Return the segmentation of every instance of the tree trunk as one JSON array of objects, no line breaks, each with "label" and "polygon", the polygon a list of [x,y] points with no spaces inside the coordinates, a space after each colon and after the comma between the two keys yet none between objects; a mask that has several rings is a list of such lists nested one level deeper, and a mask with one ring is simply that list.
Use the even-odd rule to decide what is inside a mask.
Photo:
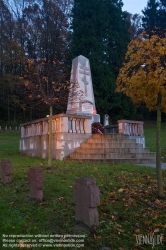
[{"label": "tree trunk", "polygon": [[158,195],[161,199],[163,196],[163,190],[162,177],[161,160],[161,146],[160,139],[161,123],[161,93],[158,94],[157,112],[157,126],[156,143],[156,167],[157,179],[158,191]]},{"label": "tree trunk", "polygon": [[30,122],[32,119],[32,108],[30,106],[29,118],[30,116]]},{"label": "tree trunk", "polygon": [[7,107],[8,113],[8,121],[10,121],[10,107],[9,94],[8,95]]},{"label": "tree trunk", "polygon": [[49,138],[48,153],[48,166],[51,167],[52,165],[52,106],[50,106],[50,110],[49,121]]}]

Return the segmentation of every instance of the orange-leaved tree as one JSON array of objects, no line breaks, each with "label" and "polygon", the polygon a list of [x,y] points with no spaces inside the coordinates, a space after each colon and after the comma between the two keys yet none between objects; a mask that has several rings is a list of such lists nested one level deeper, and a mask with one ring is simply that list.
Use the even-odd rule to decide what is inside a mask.
[{"label": "orange-leaved tree", "polygon": [[143,32],[136,40],[132,40],[129,44],[124,63],[119,73],[117,80],[117,91],[122,92],[131,98],[132,102],[136,104],[145,103],[149,110],[157,110],[157,123],[156,146],[156,168],[158,188],[158,196],[163,197],[162,173],[161,166],[161,150],[160,141],[161,119],[161,111],[166,112],[166,33],[161,37],[154,34],[150,36]]}]

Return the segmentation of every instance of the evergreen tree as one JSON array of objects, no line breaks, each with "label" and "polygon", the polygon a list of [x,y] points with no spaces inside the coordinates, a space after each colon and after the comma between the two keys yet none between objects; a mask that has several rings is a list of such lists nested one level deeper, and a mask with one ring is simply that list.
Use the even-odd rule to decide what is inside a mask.
[{"label": "evergreen tree", "polygon": [[[111,114],[118,106],[122,111],[121,107],[124,105],[121,102],[121,97],[119,93],[115,93],[116,79],[120,67],[121,67],[130,38],[129,29],[130,23],[127,18],[127,14],[122,11],[122,0],[93,0],[89,1],[81,0],[75,0],[72,12],[72,26],[71,59],[72,59],[80,55],[87,57],[90,61],[94,91],[96,105],[97,107],[97,111],[102,114],[107,112]],[[127,106],[132,104],[128,102]]]},{"label": "evergreen tree", "polygon": [[143,15],[142,21],[142,25],[144,29],[147,33],[151,35],[153,31],[154,32],[160,36],[165,32],[166,28],[166,1],[164,0],[149,0],[147,4],[147,6],[142,12],[144,16]]},{"label": "evergreen tree", "polygon": [[159,5],[158,0],[149,0],[147,4],[147,6],[142,12],[144,16],[143,15],[142,21],[143,23],[142,24],[145,31],[150,34],[151,32],[155,30],[158,25],[158,20],[159,22],[158,15],[158,11]]},{"label": "evergreen tree", "polygon": [[159,25],[161,33],[163,33],[163,30],[165,33],[166,29],[166,0],[160,0],[159,16],[160,20],[159,18]]}]

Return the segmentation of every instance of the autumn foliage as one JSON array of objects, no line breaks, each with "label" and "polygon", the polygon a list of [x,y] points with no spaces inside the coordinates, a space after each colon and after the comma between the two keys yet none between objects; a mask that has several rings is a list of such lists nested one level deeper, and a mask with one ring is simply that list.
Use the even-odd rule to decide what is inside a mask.
[{"label": "autumn foliage", "polygon": [[156,168],[158,184],[158,196],[163,197],[162,173],[161,166],[161,145],[160,141],[161,119],[161,111],[166,112],[166,33],[161,37],[155,34],[149,35],[145,33],[142,33],[137,40],[132,40],[128,47],[128,51],[125,57],[125,61],[117,79],[117,91],[122,92],[131,98],[132,102],[138,104],[142,102],[146,104],[147,108],[150,110],[157,110],[156,150]]},{"label": "autumn foliage", "polygon": [[132,40],[128,47],[128,51],[126,54],[125,61],[117,79],[117,91],[122,92],[131,98],[134,103],[139,104],[142,102],[146,103],[147,108],[151,110],[156,110],[158,98],[158,94],[161,93],[162,98],[161,105],[161,110],[166,112],[166,36],[160,37],[156,35],[151,36],[151,37],[144,33],[139,36],[138,40]]},{"label": "autumn foliage", "polygon": [[31,100],[35,100],[35,103],[40,102],[40,105],[43,105],[43,103],[50,106],[54,106],[58,109],[61,109],[67,102],[68,91],[70,83],[67,79],[69,77],[66,72],[61,62],[55,61],[52,62],[48,61],[47,62],[45,58],[44,59],[34,60],[28,60],[23,76],[24,82],[27,90],[28,96]]}]

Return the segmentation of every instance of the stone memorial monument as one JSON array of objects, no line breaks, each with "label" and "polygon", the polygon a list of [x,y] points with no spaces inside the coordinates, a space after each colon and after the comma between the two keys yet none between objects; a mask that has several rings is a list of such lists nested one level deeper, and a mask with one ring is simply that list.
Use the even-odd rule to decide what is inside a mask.
[{"label": "stone memorial monument", "polygon": [[88,115],[92,116],[92,122],[100,122],[100,116],[96,111],[94,96],[93,89],[91,73],[89,60],[85,57],[81,55],[72,60],[71,80],[71,84],[69,93],[67,110],[66,114],[84,115]]},{"label": "stone memorial monument", "polygon": [[38,167],[31,167],[28,173],[28,181],[30,188],[30,198],[33,198],[38,200],[42,200],[43,198],[44,179],[44,174],[43,176],[42,168]]},{"label": "stone memorial monument", "polygon": [[6,183],[12,182],[11,181],[12,167],[13,167],[11,161],[8,159],[3,159],[1,162],[0,166],[1,170],[0,170],[2,178],[1,176],[1,182]]},{"label": "stone memorial monument", "polygon": [[75,220],[78,221],[82,222],[88,226],[98,226],[99,224],[99,220],[98,215],[97,206],[100,205],[100,193],[99,188],[96,184],[96,182],[93,178],[89,177],[82,177],[77,179],[75,184],[73,186],[73,201],[75,205]]},{"label": "stone memorial monument", "polygon": [[104,126],[109,126],[109,115],[106,114],[104,117]]}]

